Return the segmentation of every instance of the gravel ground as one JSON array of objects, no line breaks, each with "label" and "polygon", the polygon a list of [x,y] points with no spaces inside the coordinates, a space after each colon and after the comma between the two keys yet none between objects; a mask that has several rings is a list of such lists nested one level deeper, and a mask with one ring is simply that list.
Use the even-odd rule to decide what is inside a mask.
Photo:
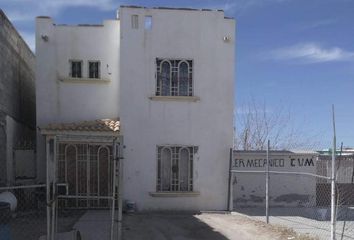
[{"label": "gravel ground", "polygon": [[[270,223],[286,227],[304,235],[311,236],[316,239],[325,240],[329,240],[331,235],[330,228],[331,230],[330,219],[330,208],[324,216],[320,216],[316,208],[278,208],[272,207],[270,210],[270,215],[269,219]],[[336,224],[336,238],[339,240],[354,240],[354,209],[343,209],[338,210],[337,214],[338,220]],[[254,220],[265,222],[264,208],[242,208],[235,210],[239,213],[242,213]]]}]

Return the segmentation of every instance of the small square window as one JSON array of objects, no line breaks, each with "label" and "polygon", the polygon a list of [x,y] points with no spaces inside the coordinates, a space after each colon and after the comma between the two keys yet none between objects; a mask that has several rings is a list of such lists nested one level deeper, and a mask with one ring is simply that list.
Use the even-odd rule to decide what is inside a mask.
[{"label": "small square window", "polygon": [[100,78],[100,62],[98,61],[89,61],[89,78],[96,78],[96,79]]},{"label": "small square window", "polygon": [[138,22],[138,18],[139,20],[138,15],[132,15],[131,18],[131,25],[133,29],[138,29],[138,24],[139,26]]},{"label": "small square window", "polygon": [[77,61],[71,60],[70,63],[71,63],[70,76],[74,78],[81,78],[82,76],[82,61]]},{"label": "small square window", "polygon": [[151,30],[152,28],[152,16],[145,16],[144,26],[146,30]]}]

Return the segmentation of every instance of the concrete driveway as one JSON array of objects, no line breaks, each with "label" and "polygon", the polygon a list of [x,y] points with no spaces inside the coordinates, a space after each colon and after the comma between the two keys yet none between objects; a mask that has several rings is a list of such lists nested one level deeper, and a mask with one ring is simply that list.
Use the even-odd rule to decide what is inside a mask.
[{"label": "concrete driveway", "polygon": [[196,214],[190,213],[158,213],[139,213],[128,215],[124,215],[123,228],[123,239],[126,240],[210,240],[255,240],[298,239],[293,233],[276,228],[258,221],[255,221],[241,215],[228,214],[224,213],[200,213]]},{"label": "concrete driveway", "polygon": [[[122,233],[122,240],[255,240],[285,240],[289,239],[294,240],[308,240],[313,239],[306,236],[300,236],[293,231],[288,229],[266,224],[261,221],[254,220],[244,215],[235,213],[219,212],[212,213],[208,212],[199,213],[177,212],[148,212],[144,213],[124,214],[122,226],[115,221],[114,232],[114,239]],[[106,240],[110,240],[111,218],[110,211],[106,210],[89,210],[84,213],[71,228],[80,231],[83,240],[95,240],[99,239]],[[74,239],[75,231],[72,230],[59,233],[56,236],[58,240],[70,240]],[[43,235],[40,239],[47,239]]]}]

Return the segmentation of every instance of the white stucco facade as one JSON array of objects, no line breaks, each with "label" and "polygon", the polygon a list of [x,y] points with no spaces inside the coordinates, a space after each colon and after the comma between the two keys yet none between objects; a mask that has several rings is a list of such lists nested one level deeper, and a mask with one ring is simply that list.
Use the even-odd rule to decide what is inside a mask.
[{"label": "white stucco facade", "polygon": [[[103,26],[66,26],[54,25],[50,18],[37,18],[36,48],[37,52],[37,125],[41,126],[51,123],[78,121],[120,117],[120,133],[124,138],[123,199],[135,202],[138,210],[226,210],[227,206],[229,151],[233,142],[234,78],[235,21],[224,17],[224,11],[211,11],[176,9],[151,9],[136,7],[120,7],[118,20],[105,21]],[[157,190],[157,146],[194,146],[197,150],[193,157],[193,190],[188,192],[176,192],[162,193]],[[156,96],[157,59],[187,59],[193,62],[192,72],[193,86],[193,96]],[[69,59],[78,59],[84,62],[83,76],[86,72],[84,63],[89,60],[100,60],[103,82],[78,81],[69,78]],[[43,136],[37,141],[39,166],[44,158],[44,147]],[[145,16],[152,22],[146,30],[144,24]],[[138,21],[137,26],[132,24],[133,14]]]},{"label": "white stucco facade", "polygon": [[[121,47],[120,51],[121,65],[120,75],[122,92],[120,98],[120,114],[122,130],[126,147],[124,167],[124,195],[127,199],[136,201],[139,209],[194,209],[217,210],[226,209],[227,199],[228,159],[233,137],[234,61],[234,33],[235,29],[234,20],[224,19],[224,13],[220,11],[199,11],[132,8],[120,8],[121,32]],[[150,196],[156,189],[157,162],[156,151],[156,145],[176,145],[198,146],[193,168],[194,184],[193,188],[199,195],[186,197],[182,193],[176,197],[166,197]],[[151,99],[155,92],[156,84],[156,58],[179,59],[193,59],[193,95],[200,99],[195,101],[177,99],[170,101],[166,99]],[[132,15],[138,15],[140,28],[132,30],[130,20]],[[152,26],[150,30],[143,29],[145,16],[152,16]],[[223,37],[230,37],[230,42],[224,42]]]},{"label": "white stucco facade", "polygon": [[[110,20],[104,21],[103,25],[86,25],[78,26],[56,25],[51,18],[43,17],[38,17],[36,21],[36,94],[37,120],[37,126],[41,127],[51,123],[65,123],[106,118],[111,118],[118,117],[119,107],[119,42],[120,25],[118,20]],[[45,145],[44,138],[38,131],[37,136],[37,144],[38,176],[40,180],[44,181],[45,167]],[[83,78],[78,80],[69,78],[70,68],[70,60],[81,60],[83,64]],[[100,70],[101,78],[97,80],[88,79],[88,61],[95,60],[100,61],[101,68]]]}]

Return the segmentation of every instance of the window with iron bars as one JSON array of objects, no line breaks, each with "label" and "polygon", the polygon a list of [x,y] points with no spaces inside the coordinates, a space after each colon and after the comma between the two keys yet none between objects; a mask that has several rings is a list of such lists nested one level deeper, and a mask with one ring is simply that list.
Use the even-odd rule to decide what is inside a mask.
[{"label": "window with iron bars", "polygon": [[96,78],[96,79],[100,78],[100,62],[98,61],[89,61],[89,78]]},{"label": "window with iron bars", "polygon": [[193,191],[193,162],[194,156],[198,148],[194,146],[157,146],[158,173],[157,174],[157,192],[182,192]]},{"label": "window with iron bars", "polygon": [[193,60],[179,59],[164,59],[156,58],[156,96],[193,96]]},{"label": "window with iron bars", "polygon": [[70,76],[74,78],[81,78],[82,76],[82,61],[80,60],[70,60]]}]

